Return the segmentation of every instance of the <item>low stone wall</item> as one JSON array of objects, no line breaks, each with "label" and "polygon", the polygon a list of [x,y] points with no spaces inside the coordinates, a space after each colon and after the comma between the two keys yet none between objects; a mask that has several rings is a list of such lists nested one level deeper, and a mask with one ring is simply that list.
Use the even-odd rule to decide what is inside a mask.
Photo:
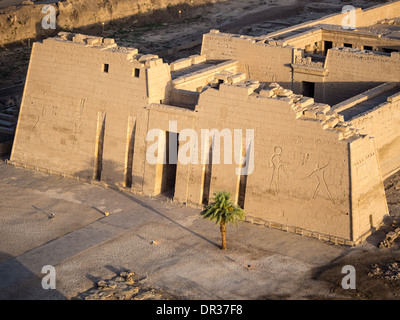
[{"label": "low stone wall", "polygon": [[324,234],[319,232],[308,230],[298,227],[286,225],[281,224],[256,217],[246,216],[245,221],[254,224],[264,226],[270,228],[293,233],[303,236],[311,237],[323,241],[331,243],[338,245],[350,246],[354,246],[360,243],[366,239],[372,232],[368,232],[361,237],[356,241],[352,241],[335,236],[331,235]]}]

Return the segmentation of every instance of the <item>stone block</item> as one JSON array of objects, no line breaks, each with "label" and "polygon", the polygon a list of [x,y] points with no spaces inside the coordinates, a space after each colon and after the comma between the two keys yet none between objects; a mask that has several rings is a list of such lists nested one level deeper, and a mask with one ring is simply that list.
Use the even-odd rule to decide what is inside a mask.
[{"label": "stone block", "polygon": [[312,98],[307,97],[303,97],[297,104],[298,105],[304,108],[304,107],[308,107],[314,104],[314,99]]},{"label": "stone block", "polygon": [[188,58],[183,58],[185,59],[180,59],[170,64],[170,69],[171,71],[175,71],[189,67],[192,65],[192,60]]},{"label": "stone block", "polygon": [[317,112],[316,115],[317,115],[317,119],[320,120],[325,121],[327,119],[327,115],[325,113],[321,112]]},{"label": "stone block", "polygon": [[98,45],[102,43],[102,39],[100,38],[88,38],[87,40],[87,44],[90,45]]},{"label": "stone block", "polygon": [[331,107],[329,105],[325,104],[314,104],[316,105],[312,108],[318,112],[320,112],[326,114],[331,110]]},{"label": "stone block", "polygon": [[146,61],[145,62],[145,67],[152,68],[157,66],[158,64],[158,60],[161,60],[159,59],[151,59]]},{"label": "stone block", "polygon": [[233,84],[235,84],[245,80],[246,79],[246,75],[243,73],[238,73],[228,77],[228,83]]},{"label": "stone block", "polygon": [[329,119],[323,124],[323,128],[324,130],[328,129],[332,129],[333,128],[340,122],[338,118],[337,117],[333,117]]},{"label": "stone block", "polygon": [[78,43],[85,43],[85,41],[87,38],[87,36],[85,35],[79,34],[75,34],[75,36],[74,36],[72,41]]},{"label": "stone block", "polygon": [[270,89],[264,89],[260,90],[260,91],[259,95],[263,97],[271,97],[275,95],[274,91]]},{"label": "stone block", "polygon": [[233,85],[224,83],[220,85],[219,89],[221,92],[225,92],[231,94],[247,95],[247,96],[254,92],[255,88],[253,87],[248,86],[244,85]]},{"label": "stone block", "polygon": [[215,79],[219,80],[223,80],[224,82],[228,82],[228,78],[233,75],[231,72],[227,71],[221,71],[221,72],[214,75]]},{"label": "stone block", "polygon": [[264,220],[260,218],[254,217],[253,219],[253,223],[259,225],[265,225],[265,221]]},{"label": "stone block", "polygon": [[115,39],[111,38],[104,38],[103,40],[103,44],[107,45],[111,45],[115,44]]},{"label": "stone block", "polygon": [[313,119],[317,119],[317,113],[313,110],[306,109],[303,113],[303,116],[307,118]]},{"label": "stone block", "polygon": [[282,225],[278,223],[271,222],[269,226],[270,228],[277,229],[281,230],[282,229]]},{"label": "stone block", "polygon": [[293,93],[293,91],[286,89],[277,89],[279,90],[275,90],[275,94],[279,97],[290,97]]},{"label": "stone block", "polygon": [[191,59],[191,64],[193,65],[201,63],[206,62],[206,60],[207,60],[205,55],[193,55],[188,57]]}]

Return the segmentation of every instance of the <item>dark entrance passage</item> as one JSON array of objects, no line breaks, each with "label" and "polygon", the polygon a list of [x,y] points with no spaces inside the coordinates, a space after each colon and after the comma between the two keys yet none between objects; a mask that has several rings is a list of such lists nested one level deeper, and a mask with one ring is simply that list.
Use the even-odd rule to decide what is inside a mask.
[{"label": "dark entrance passage", "polygon": [[324,55],[326,56],[328,52],[328,50],[332,49],[333,47],[333,42],[331,41],[325,41],[324,44]]},{"label": "dark entrance passage", "polygon": [[311,82],[303,81],[302,84],[302,95],[305,96],[309,97],[314,98],[315,94],[315,83]]},{"label": "dark entrance passage", "polygon": [[161,188],[161,193],[169,197],[173,198],[175,191],[176,180],[177,166],[178,157],[179,141],[179,134],[174,132],[167,131],[166,134],[165,157],[165,161],[163,165],[162,171]]}]

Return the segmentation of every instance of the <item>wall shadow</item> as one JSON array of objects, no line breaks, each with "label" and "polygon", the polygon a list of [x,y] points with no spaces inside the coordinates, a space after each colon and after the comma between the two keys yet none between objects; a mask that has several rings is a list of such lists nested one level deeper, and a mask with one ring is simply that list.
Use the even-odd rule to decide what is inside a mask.
[{"label": "wall shadow", "polygon": [[[201,239],[218,248],[220,248],[220,245],[208,239],[204,236],[193,230],[183,225],[176,221],[172,218],[158,210],[145,201],[139,198],[145,196],[136,196],[127,192],[121,191],[117,187],[113,188],[116,184],[122,183],[122,180],[117,178],[117,177],[121,177],[121,171],[115,169],[119,167],[118,164],[113,161],[108,160],[104,160],[103,168],[110,168],[106,175],[109,177],[116,177],[116,180],[104,180],[99,181],[100,185],[103,182],[109,184],[112,189],[125,197],[136,204],[165,219],[177,226],[187,231]],[[76,176],[91,179],[88,173],[93,170],[89,168],[84,170],[76,172],[72,175]],[[99,212],[104,213],[93,206],[92,208]],[[134,182],[136,177],[133,177]]]},{"label": "wall shadow", "polygon": [[[378,249],[372,251],[368,249],[348,250],[335,259],[323,266],[312,269],[312,280],[323,281],[330,287],[330,292],[335,294],[336,297],[343,297],[343,299],[368,300],[392,300],[390,299],[398,300],[398,296],[400,289],[399,285],[392,281],[386,281],[370,275],[371,268],[375,264],[386,264],[395,261],[399,261],[400,255],[398,248],[392,250]],[[356,283],[356,289],[343,289],[342,284],[342,280],[349,273],[342,273],[342,268],[349,265],[355,267]]]},{"label": "wall shadow", "polygon": [[66,298],[62,293],[57,290],[57,275],[56,278],[56,289],[43,289],[42,284],[42,278],[47,275],[45,274],[41,277],[33,272],[21,263],[18,261],[18,257],[14,257],[6,253],[0,251],[0,300],[65,300]]},{"label": "wall shadow", "polygon": [[204,236],[193,230],[183,225],[166,215],[156,209],[147,203],[132,195],[130,195],[124,192],[119,192],[127,198],[145,208],[156,214],[161,217],[171,222],[175,225],[187,231],[201,239],[218,248],[220,248],[220,245],[210,240]]}]

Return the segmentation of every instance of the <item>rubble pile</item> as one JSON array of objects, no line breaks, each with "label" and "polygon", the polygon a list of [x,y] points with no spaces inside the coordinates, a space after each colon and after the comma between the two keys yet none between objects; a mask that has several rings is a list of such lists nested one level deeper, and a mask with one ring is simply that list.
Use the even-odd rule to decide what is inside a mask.
[{"label": "rubble pile", "polygon": [[148,287],[140,282],[139,277],[132,272],[128,271],[124,271],[117,276],[111,279],[98,281],[95,287],[88,290],[77,295],[73,300],[167,300],[176,299],[175,297],[163,291]]},{"label": "rubble pile", "polygon": [[390,280],[391,281],[395,281],[400,280],[400,263],[398,262],[392,262],[386,265],[381,265],[375,264],[371,266],[371,270],[368,274],[368,276],[372,277],[376,277],[380,279]]},{"label": "rubble pile", "polygon": [[392,231],[391,231],[387,233],[385,239],[379,244],[379,248],[390,248],[396,239],[399,237],[400,233],[400,229],[399,227]]}]

